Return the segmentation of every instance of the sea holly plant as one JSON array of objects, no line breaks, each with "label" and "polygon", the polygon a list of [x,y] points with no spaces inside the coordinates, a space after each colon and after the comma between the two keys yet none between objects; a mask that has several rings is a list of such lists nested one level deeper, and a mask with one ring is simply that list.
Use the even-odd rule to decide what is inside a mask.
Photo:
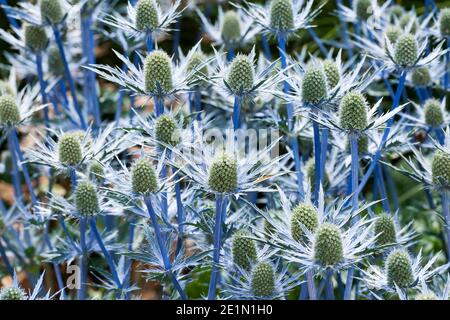
[{"label": "sea holly plant", "polygon": [[449,212],[450,158],[447,102],[449,58],[450,8],[442,1],[350,1],[276,0],[230,3],[215,1],[68,1],[64,0],[0,1],[6,18],[0,31],[0,233],[0,300],[171,299],[177,300],[220,299],[259,300],[317,299],[362,300],[446,300],[449,294],[450,216]]}]

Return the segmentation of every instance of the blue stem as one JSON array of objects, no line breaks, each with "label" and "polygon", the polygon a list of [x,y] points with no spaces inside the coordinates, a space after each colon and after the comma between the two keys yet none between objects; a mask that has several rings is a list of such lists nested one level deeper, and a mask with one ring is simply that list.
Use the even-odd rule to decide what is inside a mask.
[{"label": "blue stem", "polygon": [[179,58],[178,54],[178,50],[180,41],[180,35],[181,31],[180,28],[181,24],[181,20],[180,18],[176,20],[174,34],[173,38],[172,51],[173,56],[176,62]]},{"label": "blue stem", "polygon": [[[17,22],[14,18],[10,17],[8,10],[4,8],[7,20],[10,25],[15,28],[19,28],[19,24]],[[7,0],[0,0],[0,4],[3,6],[8,6]]]},{"label": "blue stem", "polygon": [[263,34],[262,37],[262,43],[264,54],[267,60],[272,60],[272,55],[270,49],[270,48],[266,35]]},{"label": "blue stem", "polygon": [[[182,246],[184,227],[184,212],[183,205],[181,197],[181,190],[180,183],[178,180],[175,184],[176,201],[177,207],[177,209],[178,231],[179,235],[177,243],[176,254],[178,254]],[[177,180],[177,177],[175,177],[175,180]]]},{"label": "blue stem", "polygon": [[391,198],[393,202],[395,210],[397,210],[400,208],[400,204],[397,192],[396,186],[389,169],[386,165],[382,165],[382,169],[385,177],[386,177],[387,186],[388,190],[391,195]]},{"label": "blue stem", "polygon": [[315,167],[314,176],[313,195],[313,200],[315,205],[318,205],[320,177],[321,165],[321,161],[320,134],[319,126],[317,122],[313,121],[314,144],[314,152],[315,164],[314,169]]},{"label": "blue stem", "polygon": [[9,259],[6,253],[6,251],[0,239],[0,254],[2,258],[2,260],[5,265],[7,269],[9,274],[12,276],[14,273],[14,269],[11,264]]},{"label": "blue stem", "polygon": [[198,121],[201,121],[201,113],[202,109],[201,102],[201,93],[200,89],[196,89],[194,93],[194,102],[195,112],[197,113],[196,117]]},{"label": "blue stem", "polygon": [[[341,11],[338,11],[338,15],[341,25],[341,34],[342,34],[346,49],[347,49],[348,55],[350,59],[353,57],[353,53],[352,46],[348,33],[348,29],[346,21],[343,18],[340,12]],[[342,0],[337,0],[338,5],[342,5]]]},{"label": "blue stem", "polygon": [[153,39],[152,34],[150,31],[146,36],[146,40],[147,52],[149,53],[153,51]]},{"label": "blue stem", "polygon": [[213,262],[210,281],[208,292],[208,300],[214,300],[216,297],[217,279],[218,281],[219,270],[220,254],[222,238],[222,226],[225,210],[223,209],[225,200],[222,195],[216,195],[216,213],[215,217],[214,240]]},{"label": "blue stem", "polygon": [[333,281],[332,283],[333,277],[333,270],[330,268],[329,267],[326,271],[326,299],[329,300],[333,300],[335,299],[334,294]]},{"label": "blue stem", "polygon": [[72,101],[79,118],[82,129],[87,129],[86,123],[81,111],[81,108],[78,101],[75,83],[71,74],[66,56],[60,33],[60,32],[57,26],[53,25],[52,27],[56,42],[59,49],[60,55],[63,63],[64,69],[65,74],[68,82],[71,93]]},{"label": "blue stem", "polygon": [[307,283],[308,291],[310,300],[317,300],[317,292],[314,280],[314,271],[313,269],[309,269],[306,273]]},{"label": "blue stem", "polygon": [[153,208],[150,197],[145,197],[144,199],[151,221],[153,227],[155,232],[156,237],[160,251],[163,260],[165,271],[170,272],[173,283],[181,298],[181,299],[185,300],[186,298],[185,294],[172,271],[171,270],[172,267],[169,258],[163,239],[159,224],[157,220],[156,214]]},{"label": "blue stem", "polygon": [[232,61],[234,59],[235,55],[235,51],[233,47],[229,47],[227,53],[227,59],[228,61]]},{"label": "blue stem", "polygon": [[449,201],[449,196],[448,192],[444,190],[441,193],[442,206],[444,219],[444,227],[446,234],[446,238],[447,258],[450,263],[450,222]]},{"label": "blue stem", "polygon": [[326,174],[325,173],[326,161],[326,157],[328,146],[328,139],[329,129],[327,128],[322,128],[321,131],[321,147],[320,168],[320,182],[323,188],[325,188],[325,178]]},{"label": "blue stem", "polygon": [[20,199],[22,196],[22,188],[20,174],[18,167],[19,161],[17,160],[17,156],[15,150],[15,146],[13,141],[11,135],[8,135],[8,142],[11,156],[12,168],[12,174],[11,172],[12,177],[14,192],[16,199]]},{"label": "blue stem", "polygon": [[78,291],[78,300],[82,300],[86,299],[87,285],[88,262],[88,255],[86,241],[86,218],[82,217],[79,222],[80,224],[80,237],[81,255],[79,265],[80,263],[80,288]]},{"label": "blue stem", "polygon": [[164,114],[164,100],[160,98],[155,97],[154,100],[156,116],[157,117],[162,116],[160,115]]},{"label": "blue stem", "polygon": [[[44,79],[43,71],[42,66],[42,56],[39,52],[37,55],[36,53],[36,62],[38,77],[39,82],[40,86],[41,101],[43,105],[47,104],[46,87],[46,83]],[[43,109],[44,113],[44,121],[47,128],[49,127],[50,120],[49,119],[48,107],[47,106]]]},{"label": "blue stem", "polygon": [[232,118],[233,122],[233,127],[235,131],[239,129],[240,127],[240,117],[241,101],[240,97],[236,96],[234,101],[233,114]]},{"label": "blue stem", "polygon": [[378,163],[376,166],[375,171],[375,175],[377,180],[377,184],[380,192],[380,196],[382,200],[382,206],[384,211],[387,212],[391,212],[391,211],[386,190],[384,179],[384,176],[381,167],[382,164]]}]

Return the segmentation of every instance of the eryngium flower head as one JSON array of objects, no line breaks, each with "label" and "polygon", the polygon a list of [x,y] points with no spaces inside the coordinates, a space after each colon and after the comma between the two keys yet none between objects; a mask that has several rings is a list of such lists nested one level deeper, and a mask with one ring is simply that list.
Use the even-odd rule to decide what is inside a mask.
[{"label": "eryngium flower head", "polygon": [[97,214],[100,210],[96,186],[90,182],[83,181],[79,183],[76,189],[75,198],[75,203],[78,213],[84,216],[91,216]]},{"label": "eryngium flower head", "polygon": [[[399,22],[400,27],[404,30],[405,30],[413,34],[415,34],[417,30],[418,26],[416,16],[410,13],[404,13]],[[406,29],[411,23],[411,27],[410,30],[406,30]],[[413,22],[411,22],[411,20],[412,18]]]},{"label": "eryngium flower head", "polygon": [[394,58],[395,61],[398,65],[406,67],[413,66],[416,62],[418,58],[418,44],[414,36],[410,34],[404,34],[398,39],[395,45]]},{"label": "eryngium flower head", "polygon": [[302,87],[302,99],[304,103],[311,104],[316,104],[318,103],[327,96],[327,82],[325,74],[322,68],[314,66],[309,66],[306,70],[303,78]]},{"label": "eryngium flower head", "polygon": [[227,78],[227,82],[233,92],[238,93],[244,93],[248,91],[253,87],[254,77],[254,67],[253,63],[248,56],[239,54],[233,60]]},{"label": "eryngium flower head", "polygon": [[437,149],[433,158],[432,163],[432,179],[435,184],[443,186],[448,186],[450,183],[450,154]]},{"label": "eryngium flower head", "polygon": [[262,262],[257,264],[253,270],[252,275],[251,283],[253,292],[256,297],[266,297],[270,296],[274,293],[275,289],[275,277],[273,268],[270,264],[265,262]]},{"label": "eryngium flower head", "polygon": [[205,54],[201,51],[196,51],[191,57],[191,58],[188,63],[187,68],[187,72],[194,72],[194,73],[196,77],[200,82],[199,84],[204,84],[205,82],[204,77],[205,79],[208,75],[208,68],[206,64],[204,64],[207,58]]},{"label": "eryngium flower head", "polygon": [[98,161],[94,159],[95,160],[92,160],[89,166],[89,173],[90,177],[96,179],[100,179],[104,178],[104,168],[102,164]]},{"label": "eryngium flower head", "polygon": [[334,61],[330,60],[325,60],[323,63],[323,68],[327,81],[329,90],[333,88],[339,83],[340,79],[340,73],[338,67]]},{"label": "eryngium flower head", "polygon": [[224,42],[227,43],[231,43],[239,41],[239,40],[241,36],[241,24],[240,19],[238,15],[235,11],[230,10],[225,13],[223,17],[223,23],[221,27],[221,36]]},{"label": "eryngium flower head", "polygon": [[345,95],[340,104],[340,126],[345,130],[356,131],[360,131],[367,127],[367,104],[365,99],[363,95],[357,92],[351,92]]},{"label": "eryngium flower head", "polygon": [[25,44],[27,48],[34,52],[40,52],[44,50],[47,46],[48,44],[48,38],[45,30],[44,27],[32,25],[27,24],[26,26],[25,24],[24,30]]},{"label": "eryngium flower head", "polygon": [[450,8],[442,8],[440,12],[439,23],[441,35],[444,37],[446,37],[450,36]]},{"label": "eryngium flower head", "polygon": [[333,266],[337,264],[342,260],[343,256],[343,248],[342,237],[340,231],[338,227],[332,224],[328,223],[324,223],[318,227],[315,237],[316,237],[315,241],[314,254],[315,260],[324,266]]},{"label": "eryngium flower head", "polygon": [[406,287],[412,284],[414,280],[413,276],[412,265],[411,259],[409,255],[404,249],[398,249],[391,252],[387,258],[385,264],[387,277],[389,285],[393,286],[394,284],[400,287]]},{"label": "eryngium flower head", "polygon": [[374,227],[375,234],[379,235],[376,240],[378,245],[385,245],[389,244],[396,243],[396,232],[393,218],[387,214],[382,214],[375,220]]},{"label": "eryngium flower head", "polygon": [[444,121],[444,116],[442,108],[441,110],[441,105],[439,101],[435,99],[428,99],[425,104],[424,108],[425,122],[428,125],[432,127],[438,127],[442,125]]},{"label": "eryngium flower head", "polygon": [[60,138],[58,142],[58,147],[59,161],[64,164],[69,166],[78,164],[82,162],[83,158],[81,143],[79,136],[78,136],[72,132],[64,133]]},{"label": "eryngium flower head", "polygon": [[3,288],[1,289],[0,294],[0,300],[26,300],[26,295],[24,291],[20,288],[12,286],[13,287]]},{"label": "eryngium flower head", "polygon": [[[307,177],[308,178],[310,183],[310,187],[313,187],[315,182],[315,161],[314,157],[312,157],[306,162],[305,167],[305,169]],[[329,181],[328,173],[326,172],[325,171],[324,184],[325,185],[327,185]]]},{"label": "eryngium flower head", "polygon": [[227,154],[223,154],[214,159],[210,167],[208,179],[208,184],[211,189],[216,192],[223,193],[227,193],[231,192],[237,188],[238,179],[237,172],[237,163],[235,158]]},{"label": "eryngium flower head", "polygon": [[372,0],[356,0],[355,5],[355,10],[357,17],[363,20],[367,20],[372,14],[373,9],[372,6]]},{"label": "eryngium flower head", "polygon": [[318,225],[318,216],[317,212],[315,208],[309,204],[301,203],[294,208],[291,219],[291,232],[292,236],[295,240],[300,242],[304,240],[304,234],[302,226],[308,230],[314,232]]},{"label": "eryngium flower head", "polygon": [[178,144],[180,140],[178,134],[177,125],[175,121],[172,116],[168,115],[161,115],[155,122],[155,136],[158,142],[162,143],[166,145],[175,146]]},{"label": "eryngium flower head", "polygon": [[289,30],[294,28],[293,7],[292,0],[272,0],[271,4],[270,15],[270,27],[277,30]]},{"label": "eryngium flower head", "polygon": [[426,67],[420,67],[422,68],[417,68],[413,70],[412,75],[412,81],[414,86],[422,87],[427,86],[431,83],[431,76],[428,68]]},{"label": "eryngium flower head", "polygon": [[155,5],[154,0],[139,0],[136,6],[136,29],[142,31],[150,31],[158,28],[159,22],[158,12]]},{"label": "eryngium flower head", "polygon": [[232,246],[233,262],[240,267],[246,270],[249,270],[253,264],[257,259],[257,255],[256,246],[253,240],[248,238],[250,235],[246,230],[240,230],[235,233],[233,237]]},{"label": "eryngium flower head", "polygon": [[170,57],[164,51],[160,50],[155,50],[149,54],[145,61],[144,68],[144,74],[145,90],[149,92],[158,92],[160,89],[163,92],[169,92],[173,88],[172,75],[172,65]]},{"label": "eryngium flower head", "polygon": [[8,95],[2,95],[4,96],[0,96],[0,124],[5,125],[14,125],[20,122],[21,120],[21,116],[17,104],[15,100],[12,96]]},{"label": "eryngium flower head", "polygon": [[51,24],[57,24],[61,21],[63,17],[63,13],[60,1],[58,0],[41,0],[40,2],[40,6],[41,16],[44,21],[44,22],[48,20]]},{"label": "eryngium flower head", "polygon": [[402,34],[404,32],[397,26],[393,25],[389,25],[385,30],[384,34],[391,44],[394,45]]},{"label": "eryngium flower head", "polygon": [[150,161],[146,158],[142,158],[135,163],[132,169],[132,189],[134,193],[143,194],[155,193],[158,189],[158,183],[157,178],[154,167]]}]

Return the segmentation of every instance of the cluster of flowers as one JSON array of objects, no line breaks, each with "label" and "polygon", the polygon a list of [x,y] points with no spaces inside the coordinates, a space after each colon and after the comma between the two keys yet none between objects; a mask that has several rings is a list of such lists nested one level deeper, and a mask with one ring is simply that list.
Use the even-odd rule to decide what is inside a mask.
[{"label": "cluster of flowers", "polygon": [[[0,38],[16,50],[4,53],[9,77],[0,82],[0,128],[8,149],[2,156],[2,175],[11,185],[11,196],[0,200],[0,235],[1,272],[12,277],[14,283],[1,289],[0,300],[35,299],[134,299],[143,295],[144,280],[153,280],[160,284],[159,297],[175,299],[448,299],[450,284],[447,261],[450,254],[450,128],[445,96],[449,86],[450,9],[438,8],[432,0],[427,1],[422,15],[387,1],[354,0],[349,8],[339,1],[337,7],[311,0],[269,0],[265,5],[244,1],[219,8],[215,24],[211,3],[148,0],[130,1],[127,6],[115,1],[83,0],[40,0],[2,6],[8,17],[9,30],[0,30]],[[437,224],[442,252],[434,252],[420,236],[414,216],[403,206],[393,174],[397,172],[413,179],[428,201],[417,205]],[[179,46],[184,31],[180,19],[192,15],[202,24],[198,35],[204,37],[186,53]],[[337,36],[319,38],[312,23],[319,16],[338,16]],[[260,129],[280,133],[264,146],[253,150],[241,137]],[[112,44],[117,65],[96,63],[100,50]],[[314,41],[302,47],[287,45],[301,35]],[[27,277],[34,290],[24,290],[16,273]],[[229,131],[225,144],[207,136],[213,130],[216,138]],[[161,49],[172,34],[172,55]],[[44,287],[44,278],[54,279],[52,287]],[[262,145],[260,137],[249,144]]]}]

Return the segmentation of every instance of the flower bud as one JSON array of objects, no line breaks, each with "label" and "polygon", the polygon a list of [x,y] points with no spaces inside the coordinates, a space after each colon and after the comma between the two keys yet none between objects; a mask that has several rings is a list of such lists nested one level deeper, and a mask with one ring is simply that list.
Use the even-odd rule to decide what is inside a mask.
[{"label": "flower bud", "polygon": [[159,20],[158,13],[154,0],[139,0],[136,6],[136,24],[135,26],[137,30],[150,32],[158,28],[159,24]]},{"label": "flower bud", "polygon": [[14,125],[18,124],[21,120],[21,116],[17,104],[15,100],[12,96],[8,95],[2,95],[4,96],[0,96],[0,124],[5,125]]},{"label": "flower bud", "polygon": [[427,100],[424,107],[425,123],[430,126],[434,128],[440,127],[444,122],[444,115],[439,101],[433,98]]},{"label": "flower bud", "polygon": [[199,82],[198,84],[202,85],[206,83],[205,82],[204,78],[208,77],[209,72],[208,71],[208,66],[204,63],[207,59],[206,55],[202,52],[200,51],[196,51],[192,56],[188,63],[187,67],[187,71],[188,73],[193,72],[194,75]]},{"label": "flower bud", "polygon": [[415,86],[420,87],[424,87],[430,85],[431,81],[431,76],[428,68],[424,67],[420,67],[422,68],[417,68],[413,70],[412,75],[412,81],[414,85]]},{"label": "flower bud", "polygon": [[209,171],[208,184],[211,189],[216,192],[223,193],[228,193],[233,191],[237,188],[238,184],[238,180],[237,163],[234,157],[226,154],[223,154],[215,158],[212,163]]},{"label": "flower bud", "polygon": [[340,79],[340,75],[339,70],[335,62],[331,60],[325,60],[323,63],[323,67],[326,78],[328,85],[328,89],[333,89],[339,83]]},{"label": "flower bud", "polygon": [[333,266],[337,264],[342,260],[343,256],[343,246],[341,233],[338,227],[332,224],[328,223],[324,223],[318,227],[315,238],[314,253],[315,260],[319,263],[324,266]]},{"label": "flower bud", "polygon": [[302,226],[308,230],[314,232],[318,225],[318,217],[316,209],[312,206],[305,203],[301,203],[294,208],[292,213],[291,222],[291,234],[294,239],[299,242],[304,241],[305,237],[304,230],[303,232]]},{"label": "flower bud", "polygon": [[244,93],[252,89],[254,80],[254,67],[253,63],[248,56],[244,55],[238,54],[233,60],[231,64],[227,79],[227,82],[231,89],[235,93]]},{"label": "flower bud", "polygon": [[25,292],[21,289],[16,287],[9,287],[7,288],[2,288],[0,292],[0,300],[26,300],[26,296]]},{"label": "flower bud", "polygon": [[437,150],[434,155],[432,162],[432,179],[434,183],[440,186],[446,186],[450,185],[450,154],[447,153],[440,150]]},{"label": "flower bud", "polygon": [[378,235],[376,241],[378,245],[383,245],[392,244],[397,242],[396,238],[396,234],[394,222],[393,218],[389,215],[385,214],[382,214],[375,220],[374,229],[375,234]]},{"label": "flower bud", "polygon": [[386,260],[386,272],[389,285],[393,286],[395,284],[400,287],[406,287],[410,285],[414,282],[411,259],[408,253],[402,249],[398,249],[391,252]]},{"label": "flower bud", "polygon": [[54,75],[62,75],[64,72],[64,65],[58,48],[56,47],[50,47],[47,52],[48,59],[47,57],[49,71]]},{"label": "flower bud", "polygon": [[327,82],[325,74],[322,68],[317,67],[313,66],[309,66],[306,70],[303,78],[302,87],[302,99],[304,103],[315,104],[319,103],[322,99],[326,98],[327,94]]},{"label": "flower bud", "polygon": [[153,50],[147,57],[145,61],[144,68],[144,76],[145,90],[149,92],[158,92],[158,87],[164,93],[168,92],[173,89],[172,74],[172,63],[170,58],[164,51],[160,50]]},{"label": "flower bud", "polygon": [[81,163],[83,158],[82,150],[80,140],[78,137],[71,132],[69,132],[64,134],[59,138],[58,145],[59,161],[64,164],[71,166],[76,165]]},{"label": "flower bud", "polygon": [[409,67],[414,65],[417,61],[418,57],[418,44],[414,36],[410,34],[404,34],[397,41],[395,46],[394,59],[397,64],[401,66]]},{"label": "flower bud", "polygon": [[294,17],[292,0],[272,0],[271,4],[270,15],[270,27],[275,30],[279,30],[284,31],[289,30],[294,28]]},{"label": "flower bud", "polygon": [[84,216],[91,216],[97,214],[100,210],[97,192],[95,185],[89,182],[80,182],[76,188],[75,199],[75,203],[78,213]]},{"label": "flower bud", "polygon": [[261,262],[256,265],[252,273],[251,286],[255,297],[268,297],[273,295],[275,291],[275,276],[273,268],[269,263]]},{"label": "flower bud", "polygon": [[[308,180],[309,179],[311,189],[314,186],[315,182],[315,161],[314,157],[312,157],[306,162],[305,167],[305,169]],[[329,181],[328,173],[327,173],[325,169],[324,186],[328,185]]]},{"label": "flower bud", "polygon": [[361,19],[362,20],[366,20],[372,15],[373,11],[372,4],[372,0],[356,0],[355,3],[355,10],[357,17]]},{"label": "flower bud", "polygon": [[52,24],[58,24],[63,18],[63,13],[60,1],[58,0],[41,0],[40,3],[40,8],[41,16],[44,22],[48,21]]},{"label": "flower bud", "polygon": [[158,182],[156,174],[153,165],[147,158],[143,158],[136,161],[132,169],[132,192],[140,194],[147,194],[156,192],[158,189]]},{"label": "flower bud", "polygon": [[441,35],[444,37],[449,37],[450,35],[450,8],[442,8],[440,12],[439,23]]},{"label": "flower bud", "polygon": [[158,142],[163,143],[167,145],[176,146],[179,142],[180,139],[178,130],[177,125],[173,117],[169,115],[161,115],[155,122],[155,136]]},{"label": "flower bud", "polygon": [[365,129],[368,125],[367,118],[368,117],[367,104],[364,96],[357,92],[350,92],[344,96],[340,104],[340,125],[343,129],[353,131],[361,131]]},{"label": "flower bud", "polygon": [[43,51],[47,47],[49,39],[48,40],[47,34],[45,30],[45,28],[39,26],[31,25],[27,24],[26,26],[25,24],[24,32],[25,44],[27,48],[34,52],[39,52]]},{"label": "flower bud", "polygon": [[104,169],[102,164],[98,161],[94,159],[95,160],[92,160],[89,166],[89,176],[93,179],[103,179],[104,177]]},{"label": "flower bud", "polygon": [[389,10],[392,17],[398,19],[403,15],[405,11],[403,7],[400,5],[392,5],[391,7],[390,5],[390,10]]},{"label": "flower bud", "polygon": [[403,31],[398,27],[393,25],[389,25],[385,30],[385,36],[393,46],[394,46],[401,35],[402,35]]},{"label": "flower bud", "polygon": [[221,36],[224,42],[229,43],[239,42],[241,35],[241,24],[240,19],[238,15],[235,11],[228,11],[224,14],[223,19],[223,23],[221,29]]},{"label": "flower bud", "polygon": [[248,238],[250,235],[249,233],[243,230],[240,230],[234,233],[232,244],[233,262],[237,265],[244,269],[249,270],[253,262],[257,261],[257,255],[256,246],[253,240]]}]

